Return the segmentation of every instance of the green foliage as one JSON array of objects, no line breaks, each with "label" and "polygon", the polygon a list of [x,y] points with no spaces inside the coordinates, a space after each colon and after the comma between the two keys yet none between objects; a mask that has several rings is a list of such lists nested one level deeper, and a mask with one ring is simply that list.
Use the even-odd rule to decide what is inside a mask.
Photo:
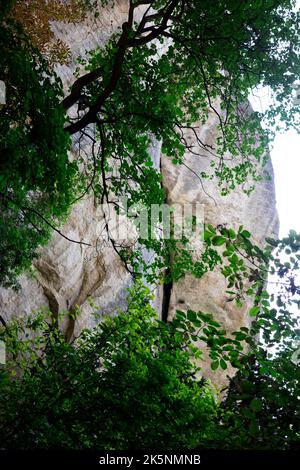
[{"label": "green foliage", "polygon": [[0,248],[1,270],[0,281],[2,285],[16,284],[16,278],[24,268],[29,268],[38,246],[46,242],[50,235],[49,224],[57,225],[57,218],[67,213],[74,194],[76,163],[68,160],[68,150],[70,146],[70,138],[63,129],[65,119],[64,112],[59,103],[62,93],[61,82],[48,69],[47,64],[37,51],[31,46],[19,27],[9,20],[1,24],[0,33],[0,45],[1,53],[0,76],[6,86],[6,104],[0,108],[0,166],[1,170],[0,183]]},{"label": "green foliage", "polygon": [[[102,151],[90,164],[94,192],[101,202],[108,200],[108,194],[128,197],[129,204],[142,203],[148,209],[153,203],[161,204],[165,197],[162,191],[160,172],[153,167],[149,152],[150,136],[162,142],[162,152],[176,164],[185,164],[184,155],[188,151],[196,158],[211,157],[211,169],[197,177],[215,179],[223,195],[242,185],[247,194],[255,187],[253,183],[263,178],[263,168],[267,160],[266,147],[272,137],[271,126],[279,115],[285,115],[286,125],[298,125],[298,108],[293,104],[292,86],[299,74],[299,14],[293,10],[294,1],[270,1],[238,3],[234,1],[218,2],[172,2],[173,8],[170,18],[176,17],[176,21],[169,21],[167,28],[162,26],[169,2],[161,1],[152,2],[151,6],[158,11],[151,26],[146,12],[144,21],[130,24],[128,39],[123,32],[113,35],[105,46],[92,51],[87,59],[79,62],[86,68],[87,79],[76,82],[80,89],[80,95],[74,97],[73,104],[81,100],[84,104],[84,112],[79,115],[77,122],[71,122],[69,128],[70,133],[80,131],[86,117],[96,126],[95,138],[100,141]],[[171,241],[144,239],[140,237],[137,249],[120,250],[121,256],[134,273],[150,270],[148,281],[152,281],[173,258],[169,276],[176,280],[188,272],[200,276],[208,269],[201,263],[194,263],[184,241],[181,246]],[[247,104],[248,93],[259,85],[270,86],[274,94],[275,106],[265,115],[251,112]],[[210,117],[215,120],[219,133],[216,145],[211,145],[202,140],[198,130]],[[140,244],[158,255],[151,266],[143,262]],[[265,117],[269,122],[268,132],[261,129],[261,121]],[[213,241],[216,246],[226,242],[218,235]],[[194,145],[190,148],[187,137],[190,133],[194,139]],[[172,40],[167,48],[162,43]],[[229,152],[233,158],[228,162]]]},{"label": "green foliage", "polygon": [[11,10],[14,5],[16,2],[16,0],[4,0],[1,2],[0,9],[0,20],[2,21]]},{"label": "green foliage", "polygon": [[[75,200],[91,193],[100,204],[113,200],[117,211],[123,211],[118,202],[125,195],[130,205],[139,204],[149,209],[152,204],[162,204],[165,199],[160,172],[153,164],[149,148],[154,139],[162,141],[162,151],[176,165],[184,164],[185,151],[200,159],[203,155],[211,157],[211,169],[198,178],[215,178],[223,196],[243,183],[246,194],[262,179],[262,168],[266,162],[265,149],[279,118],[288,126],[299,128],[299,109],[293,102],[292,87],[299,74],[299,14],[294,11],[294,0],[226,1],[159,1],[150,2],[157,13],[137,24],[129,12],[128,22],[102,47],[90,52],[86,60],[78,59],[86,73],[78,79],[64,98],[60,81],[17,24],[6,17],[14,1],[1,2],[0,11],[0,77],[7,87],[7,104],[0,108],[0,284],[17,285],[17,276],[31,265],[39,246],[46,242]],[[205,226],[203,251],[195,258],[189,248],[189,240],[138,239],[135,246],[118,246],[110,234],[109,239],[131,273],[152,282],[163,277],[165,282],[177,281],[188,272],[199,278],[218,267],[227,282],[228,300],[240,307],[250,299],[249,318],[252,323],[229,335],[208,312],[179,311],[173,322],[166,324],[156,319],[147,290],[139,284],[132,290],[127,311],[113,318],[107,318],[93,331],[86,330],[73,344],[68,344],[56,324],[42,316],[11,324],[0,333],[8,348],[8,363],[0,372],[0,435],[2,448],[90,448],[117,449],[161,446],[165,449],[203,447],[288,449],[299,444],[298,409],[299,366],[291,362],[295,341],[299,339],[299,322],[290,307],[300,305],[300,292],[295,274],[300,264],[300,238],[294,231],[281,241],[267,240],[266,248],[256,247],[245,227]],[[203,356],[196,344],[199,340],[208,348],[212,370],[227,370],[231,365],[237,369],[225,402],[219,406],[194,362]],[[275,104],[264,115],[251,112],[246,104],[249,92],[259,85],[271,86]],[[216,120],[219,135],[215,146],[203,142],[197,129],[209,118]],[[278,296],[265,292],[268,274],[277,274]],[[68,156],[72,135],[78,132],[78,156],[72,162]],[[154,252],[152,264],[144,260],[142,247]],[[96,1],[78,1],[88,9],[96,9]],[[261,119],[267,119],[269,131],[261,130]],[[188,145],[187,132],[196,140],[193,148]],[[88,156],[80,151],[91,141]],[[228,153],[233,157],[228,165]],[[109,6],[105,0],[98,4]]]},{"label": "green foliage", "polygon": [[[222,406],[225,419],[224,426],[227,426],[228,433],[224,440],[224,447],[246,449],[300,450],[300,428],[299,424],[300,402],[299,394],[300,376],[300,367],[291,361],[290,351],[284,351],[269,361],[268,369],[263,372],[260,362],[253,356],[245,368],[238,373],[231,382],[227,398]],[[233,428],[230,427],[234,422]]]},{"label": "green foliage", "polygon": [[[264,350],[268,347],[271,351],[275,346],[279,351],[283,344],[285,348],[292,355],[294,342],[299,340],[299,318],[296,313],[300,305],[300,289],[297,279],[297,273],[299,269],[300,251],[300,237],[293,231],[286,237],[281,240],[268,239],[266,245],[263,249],[253,243],[250,237],[250,233],[240,226],[233,239],[233,231],[221,225],[216,229],[208,225],[205,231],[205,237],[207,248],[212,256],[211,249],[216,252],[215,257],[219,256],[221,271],[227,282],[228,301],[235,301],[238,307],[250,299],[252,303],[249,314],[252,320],[251,328],[245,332],[261,338],[256,344],[260,344],[259,352],[265,368],[268,362],[263,358]],[[270,284],[276,287],[270,294],[265,290],[269,275],[273,277]],[[225,242],[221,245],[214,248],[214,241],[216,237],[222,237]],[[248,337],[249,344],[254,347],[253,341]],[[220,235],[216,235],[219,231]]]},{"label": "green foliage", "polygon": [[[34,317],[24,322],[23,328],[30,336],[26,339],[19,324],[11,325],[1,336],[7,343],[8,354],[11,358],[5,369],[1,369],[0,420],[1,449],[67,448],[118,449],[146,448],[180,449],[194,447],[209,437],[213,430],[213,419],[216,414],[217,406],[212,393],[205,381],[196,377],[196,370],[187,350],[188,341],[176,336],[173,326],[156,320],[156,313],[149,303],[150,298],[146,287],[132,290],[128,310],[114,318],[106,318],[95,330],[85,330],[77,341],[71,345],[66,343],[61,333],[52,325],[47,323],[44,315]],[[15,373],[20,377],[15,380]]]},{"label": "green foliage", "polygon": [[[201,448],[236,449],[294,449],[300,446],[299,412],[299,366],[292,362],[289,348],[285,349],[278,355],[266,361],[266,353],[261,354],[258,346],[245,355],[243,344],[251,337],[243,328],[230,338],[211,315],[190,311],[177,313],[176,319],[170,323],[160,322],[150,303],[152,299],[147,288],[138,282],[130,291],[127,310],[114,317],[105,316],[96,328],[84,330],[72,345],[66,342],[56,323],[44,312],[11,323],[0,331],[0,339],[6,342],[8,362],[0,371],[0,440],[2,449],[98,449],[111,450],[157,448],[168,450]],[[208,383],[199,374],[198,364],[202,354],[194,342],[199,339],[208,345],[212,369],[226,369],[229,363],[239,370],[232,380],[225,400],[218,404]]]},{"label": "green foliage", "polygon": [[[253,305],[249,311],[249,316],[255,318],[248,327],[243,326],[228,337],[219,324],[210,318],[205,326],[201,324],[201,318],[209,319],[209,315],[189,311],[185,314],[180,312],[179,316],[185,330],[190,332],[192,341],[202,340],[209,346],[212,370],[220,368],[226,369],[229,362],[238,370],[230,383],[226,398],[219,410],[219,417],[223,433],[216,441],[206,445],[224,449],[299,449],[300,443],[299,414],[300,407],[299,388],[300,371],[299,362],[300,327],[298,314],[300,289],[297,280],[300,256],[300,236],[294,231],[290,231],[289,236],[277,241],[268,238],[268,244],[264,250],[253,244],[249,233],[241,225],[236,232],[221,225],[216,229],[209,225],[204,233],[207,247],[215,246],[221,258],[221,270],[228,283],[229,301],[236,301],[238,306],[252,298]],[[277,288],[269,293],[265,290],[266,280],[269,275]]]}]

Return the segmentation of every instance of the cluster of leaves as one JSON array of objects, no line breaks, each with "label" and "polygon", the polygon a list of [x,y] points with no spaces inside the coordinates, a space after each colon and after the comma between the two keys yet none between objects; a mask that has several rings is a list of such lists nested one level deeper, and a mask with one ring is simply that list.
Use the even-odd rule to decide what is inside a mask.
[{"label": "cluster of leaves", "polygon": [[[298,283],[297,274],[300,258],[300,237],[295,231],[291,230],[288,236],[281,240],[267,239],[265,248],[261,248],[252,242],[250,233],[241,226],[235,231],[224,226],[214,227],[207,225],[204,235],[208,249],[216,252],[215,256],[219,255],[221,262],[221,271],[227,281],[227,293],[231,297],[227,300],[236,302],[237,306],[241,306],[246,299],[251,299],[253,306],[248,313],[256,320],[252,323],[252,328],[262,329],[266,328],[263,339],[272,348],[273,342],[278,344],[284,340],[286,348],[288,341],[293,342],[299,333],[297,319],[291,312],[299,307],[300,287]],[[265,289],[267,281],[276,286],[275,292],[268,293]]]},{"label": "cluster of leaves", "polygon": [[3,2],[1,2],[0,11],[0,17],[2,21],[6,16],[9,12],[10,12],[16,1],[17,0],[7,0]]},{"label": "cluster of leaves", "polygon": [[225,445],[238,449],[271,449],[276,450],[281,449],[300,450],[300,428],[299,424],[300,402],[299,394],[300,376],[299,360],[294,363],[291,359],[291,354],[289,348],[284,348],[279,354],[268,361],[268,368],[264,367],[258,359],[253,355],[242,370],[241,369],[231,381],[227,397],[222,405],[224,420],[223,425],[230,431],[224,440]]},{"label": "cluster of leaves", "polygon": [[[212,392],[204,381],[196,378],[196,370],[187,351],[188,340],[176,336],[174,328],[156,319],[156,313],[150,305],[148,290],[140,286],[132,295],[127,311],[114,318],[106,318],[95,330],[85,330],[77,341],[71,345],[65,342],[63,335],[52,325],[47,323],[44,315],[34,317],[24,322],[23,342],[21,325],[12,325],[1,335],[6,341],[8,354],[11,358],[5,369],[1,369],[0,422],[1,448],[25,449],[40,448],[84,448],[107,449],[157,448],[172,449],[193,448],[213,433],[213,418],[216,414],[217,408]],[[18,380],[13,379],[15,375],[19,375]],[[31,337],[25,338],[26,331]]]},{"label": "cluster of leaves", "polygon": [[6,87],[6,104],[0,108],[0,199],[1,203],[0,236],[0,248],[1,270],[0,281],[2,285],[15,284],[17,275],[23,270],[30,267],[32,260],[36,255],[37,247],[43,244],[50,238],[50,226],[56,226],[58,217],[67,214],[71,202],[74,197],[76,184],[75,178],[77,169],[77,162],[70,162],[68,156],[71,140],[63,128],[65,120],[64,111],[59,102],[62,95],[61,82],[49,71],[47,63],[36,49],[31,44],[18,25],[11,20],[7,19],[1,22],[0,31],[0,43],[1,53],[0,76]]},{"label": "cluster of leaves", "polygon": [[[126,449],[159,448],[167,450],[202,448],[257,449],[287,449],[299,446],[300,439],[298,413],[299,366],[292,363],[287,352],[268,362],[268,369],[262,372],[261,361],[252,353],[242,355],[242,338],[230,339],[210,315],[188,311],[186,315],[179,311],[176,319],[170,323],[160,321],[150,303],[149,289],[137,282],[130,292],[127,311],[113,318],[108,316],[94,329],[85,331],[71,344],[66,342],[56,323],[48,320],[44,312],[22,320],[18,319],[0,332],[0,338],[6,342],[8,363],[0,369],[0,440],[2,449]],[[232,380],[226,400],[218,404],[210,386],[201,376],[195,361],[201,359],[201,351],[193,344],[200,338],[211,349],[212,369],[216,368],[215,355],[221,356],[220,366],[225,369],[230,362],[238,368],[238,373]]]}]

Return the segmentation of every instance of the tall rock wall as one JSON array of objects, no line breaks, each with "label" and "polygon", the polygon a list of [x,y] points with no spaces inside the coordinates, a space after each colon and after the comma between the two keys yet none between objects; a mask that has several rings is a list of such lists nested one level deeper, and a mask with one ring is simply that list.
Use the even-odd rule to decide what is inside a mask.
[{"label": "tall rock wall", "polygon": [[[126,301],[126,290],[131,281],[119,258],[111,247],[97,243],[103,227],[103,214],[100,208],[95,206],[93,198],[89,197],[77,204],[73,209],[68,221],[61,229],[62,233],[72,239],[86,241],[97,247],[97,249],[69,242],[55,232],[49,245],[42,249],[42,256],[35,264],[35,274],[31,276],[23,275],[20,280],[21,288],[18,292],[8,289],[0,289],[0,313],[6,321],[14,315],[23,315],[43,307],[49,307],[54,314],[63,311],[69,311],[77,304],[82,306],[82,314],[76,322],[74,334],[78,334],[83,326],[92,326],[95,322],[87,299],[91,296],[100,311],[115,313],[118,307],[124,306]],[[160,144],[154,142],[151,152],[156,165],[161,167],[168,204],[193,202],[197,201],[204,204],[205,222],[215,225],[224,223],[234,227],[242,225],[253,234],[256,242],[262,243],[267,236],[276,237],[278,233],[278,219],[276,209],[274,184],[272,180],[259,182],[250,196],[242,193],[240,189],[233,191],[227,196],[221,196],[214,181],[200,180],[198,175],[210,167],[210,155],[204,152],[202,157],[187,153],[185,162],[187,166],[173,165],[167,157],[160,154]],[[176,309],[190,308],[212,313],[230,332],[249,322],[247,315],[247,305],[240,309],[226,300],[224,279],[216,271],[198,280],[189,276],[173,285],[170,293],[168,317],[172,317]],[[79,24],[66,24],[62,22],[53,22],[52,27],[55,36],[67,44],[71,52],[70,64],[57,66],[56,70],[62,79],[66,90],[71,85],[77,57],[85,55],[87,51],[105,43],[113,32],[125,21],[128,2],[121,0],[116,2],[114,8],[104,8],[97,20],[91,15]],[[212,145],[216,143],[217,136],[217,126],[216,117],[211,113],[206,124],[200,128],[202,142]],[[156,299],[156,307],[160,312],[162,301],[162,292]],[[72,330],[73,326],[66,320],[64,327],[66,331]],[[195,145],[192,134],[185,137]],[[268,171],[272,175],[272,166],[271,161],[268,165]]]},{"label": "tall rock wall", "polygon": [[[257,183],[255,190],[249,195],[242,192],[241,188],[232,191],[226,196],[222,196],[214,180],[204,179],[200,181],[199,176],[203,172],[209,173],[212,159],[209,152],[198,148],[194,138],[191,134],[186,134],[186,140],[193,144],[193,154],[187,152],[184,161],[186,166],[180,165],[174,166],[167,157],[162,157],[162,169],[164,185],[167,191],[167,196],[169,205],[191,203],[197,201],[204,206],[204,220],[206,224],[223,225],[237,229],[241,225],[251,233],[256,244],[262,245],[266,237],[278,238],[279,221],[276,206],[276,201],[272,163],[269,159],[266,169],[271,178]],[[213,272],[209,272],[202,279],[197,279],[189,275],[173,285],[170,293],[168,317],[172,318],[177,310],[183,310],[190,309],[210,313],[223,325],[227,332],[237,331],[241,326],[247,326],[250,322],[248,311],[251,303],[245,301],[242,307],[237,307],[235,302],[229,302],[226,292],[226,282],[224,277],[218,269]],[[212,111],[205,125],[201,127],[200,136],[201,141],[214,147],[218,135],[217,128],[217,116]],[[213,375],[213,380],[221,386],[224,382],[224,376],[232,371],[217,370]],[[202,367],[203,376],[211,376],[210,361],[205,361]],[[201,157],[194,154],[201,153]]]}]

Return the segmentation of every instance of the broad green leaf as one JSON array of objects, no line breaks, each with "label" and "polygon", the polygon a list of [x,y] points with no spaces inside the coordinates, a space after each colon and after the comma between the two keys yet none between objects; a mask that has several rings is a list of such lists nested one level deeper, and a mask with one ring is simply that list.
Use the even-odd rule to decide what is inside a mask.
[{"label": "broad green leaf", "polygon": [[211,368],[212,370],[216,370],[219,366],[219,362],[217,359],[215,362],[214,360],[211,364]]},{"label": "broad green leaf", "polygon": [[214,236],[212,240],[213,245],[215,246],[219,246],[223,245],[226,241],[225,237],[219,236]]},{"label": "broad green leaf", "polygon": [[249,311],[249,315],[252,317],[258,316],[256,315],[260,312],[260,308],[259,306],[256,306],[252,307]]}]

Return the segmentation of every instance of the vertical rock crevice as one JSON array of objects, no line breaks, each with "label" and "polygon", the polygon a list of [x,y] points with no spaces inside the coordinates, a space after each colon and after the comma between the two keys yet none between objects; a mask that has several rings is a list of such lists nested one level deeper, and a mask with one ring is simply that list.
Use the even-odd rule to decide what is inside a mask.
[{"label": "vertical rock crevice", "polygon": [[[166,282],[163,286],[162,302],[161,313],[161,319],[163,322],[167,322],[169,317],[169,313],[170,305],[171,298],[173,285],[173,281],[168,281],[170,282]],[[165,273],[165,278],[169,277],[170,273],[170,269],[168,268]]]},{"label": "vertical rock crevice", "polygon": [[[169,267],[165,270],[164,277],[166,281],[163,285],[162,293],[161,310],[161,319],[163,322],[167,322],[169,318],[170,305],[173,286],[173,281],[171,280],[168,281],[168,278],[171,278],[171,257],[170,253],[168,254],[169,260]],[[168,187],[165,187],[163,177],[161,185],[165,195],[164,203],[169,205],[169,200]],[[162,167],[162,156],[160,153],[159,164],[159,170],[161,174],[163,174]]]}]

